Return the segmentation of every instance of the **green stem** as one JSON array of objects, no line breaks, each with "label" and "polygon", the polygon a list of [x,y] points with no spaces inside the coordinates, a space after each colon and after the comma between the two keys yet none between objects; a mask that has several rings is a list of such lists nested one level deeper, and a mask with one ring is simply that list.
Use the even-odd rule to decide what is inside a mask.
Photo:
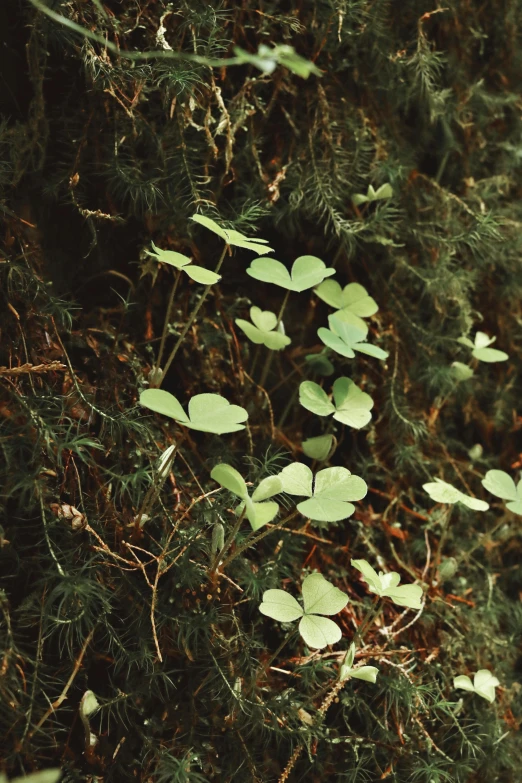
[{"label": "green stem", "polygon": [[[259,383],[259,386],[263,388],[267,378],[273,359],[275,351],[270,350],[266,358]],[[276,324],[275,329],[276,330],[281,322],[288,299],[289,298],[290,290],[287,290],[284,298],[278,315]]]},{"label": "green stem", "polygon": [[234,526],[229,536],[225,542],[221,551],[217,553],[213,561],[210,571],[210,578],[212,578],[218,567],[221,559],[226,553],[232,545],[238,533],[245,515],[246,506],[238,517]]},{"label": "green stem", "polygon": [[[168,359],[162,374],[161,381],[165,377],[187,333],[192,325],[208,294],[212,287],[212,283],[211,285],[206,286],[197,305],[196,305],[185,326]],[[228,244],[225,244],[224,248],[216,267],[214,271],[218,273],[224,260],[228,248]]]},{"label": "green stem", "polygon": [[281,528],[285,523],[291,521],[298,513],[296,509],[292,513],[279,522],[263,532],[256,536],[252,534],[237,548],[235,552],[230,555],[222,564],[221,570],[224,571],[227,566],[239,555],[244,551],[257,543],[265,537],[277,529]]},{"label": "green stem", "polygon": [[364,634],[368,628],[378,615],[382,607],[382,600],[380,597],[372,606],[368,611],[362,622],[359,626],[354,637],[354,641],[357,640],[362,641]]},{"label": "green stem", "polygon": [[267,663],[263,667],[262,675],[265,675],[269,669],[273,662],[279,655],[283,649],[290,640],[296,633],[296,628],[292,628],[286,635],[281,643],[276,650],[269,659]]},{"label": "green stem", "polygon": [[169,458],[168,462],[164,465],[160,476],[155,476],[153,481],[146,494],[143,502],[141,508],[135,518],[135,529],[138,530],[141,526],[141,521],[144,515],[148,513],[155,501],[169,473],[172,466],[178,450],[179,442],[177,442],[173,451]]},{"label": "green stem", "polygon": [[442,530],[436,554],[433,565],[433,573],[435,574],[440,563],[441,558],[443,549],[449,530],[449,525],[452,511],[452,507],[450,506],[447,511],[445,518],[442,524]]},{"label": "green stem", "polygon": [[177,274],[173,285],[171,291],[167,308],[161,339],[156,365],[151,373],[153,380],[150,384],[151,388],[155,388],[157,383],[156,378],[159,377],[161,382],[162,373],[161,372],[161,363],[163,355],[168,329],[170,322],[174,298],[180,279],[182,270],[180,269]]}]

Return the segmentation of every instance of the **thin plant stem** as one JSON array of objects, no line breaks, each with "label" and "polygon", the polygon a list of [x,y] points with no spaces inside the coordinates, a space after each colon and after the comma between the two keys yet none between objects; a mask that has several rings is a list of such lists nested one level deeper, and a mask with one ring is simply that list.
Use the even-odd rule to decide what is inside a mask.
[{"label": "thin plant stem", "polygon": [[250,547],[256,544],[265,537],[277,529],[281,528],[285,523],[291,521],[298,513],[296,509],[292,513],[262,533],[256,536],[251,534],[222,564],[221,570],[224,571],[227,566],[238,556],[244,551]]},{"label": "thin plant stem", "polygon": [[292,628],[286,635],[281,643],[276,650],[269,659],[267,663],[263,667],[262,675],[265,675],[268,671],[273,662],[279,655],[290,639],[296,635],[296,629]]},{"label": "thin plant stem", "polygon": [[[160,385],[167,373],[185,337],[193,323],[206,298],[212,287],[212,284],[206,286],[197,304],[191,314],[174,347],[171,352],[164,368],[161,380],[158,385]],[[214,271],[218,273],[224,260],[229,245],[225,244],[221,255]]]},{"label": "thin plant stem", "polygon": [[[273,359],[275,351],[270,350],[266,358],[265,362],[260,379],[259,384],[260,387],[264,387]],[[275,330],[277,330],[281,322],[288,299],[289,298],[290,290],[287,290],[280,309],[277,319]]]},{"label": "thin plant stem", "polygon": [[171,291],[167,308],[161,339],[156,365],[153,369],[153,382],[150,384],[153,389],[155,385],[156,377],[160,375],[161,371],[161,363],[165,346],[166,339],[168,331],[168,327],[170,323],[174,298],[181,277],[182,269],[178,270],[178,271],[174,282]]},{"label": "thin plant stem", "polygon": [[376,618],[380,612],[382,607],[382,601],[380,598],[377,602],[372,605],[366,614],[358,628],[355,635],[354,640],[362,641],[364,634],[371,624]]},{"label": "thin plant stem", "polygon": [[141,522],[144,516],[148,513],[155,501],[169,473],[177,454],[180,443],[180,441],[175,443],[175,447],[166,464],[162,467],[161,476],[155,476],[153,481],[146,494],[141,507],[135,518],[135,529],[138,530],[141,526]]},{"label": "thin plant stem", "polygon": [[252,378],[253,374],[257,365],[261,350],[261,344],[259,344],[256,348],[254,355],[253,361],[249,373]]},{"label": "thin plant stem", "polygon": [[246,512],[246,506],[238,517],[234,526],[229,536],[225,542],[222,549],[216,555],[213,561],[210,571],[210,577],[212,579],[219,565],[220,560],[231,547],[239,531]]},{"label": "thin plant stem", "polygon": [[452,511],[452,507],[450,506],[447,511],[445,518],[442,524],[442,530],[438,545],[437,551],[433,563],[433,573],[435,574],[440,563],[442,553],[446,540],[449,530],[449,525]]}]

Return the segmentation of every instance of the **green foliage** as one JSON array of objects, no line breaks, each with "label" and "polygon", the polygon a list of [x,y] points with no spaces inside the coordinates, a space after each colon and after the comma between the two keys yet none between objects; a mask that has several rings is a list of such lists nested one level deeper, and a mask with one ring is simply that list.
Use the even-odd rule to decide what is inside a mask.
[{"label": "green foliage", "polygon": [[183,270],[190,278],[199,283],[207,285],[213,285],[221,279],[221,275],[215,273],[202,267],[192,264],[191,259],[176,251],[164,250],[160,249],[152,242],[154,253],[147,253],[160,262],[168,264],[179,270]]},{"label": "green foliage", "polygon": [[395,572],[385,573],[381,572],[377,573],[369,563],[363,559],[351,560],[351,564],[361,572],[371,592],[382,598],[389,597],[395,604],[413,609],[421,609],[422,586],[418,585],[399,585],[401,575]]},{"label": "green foliage", "polygon": [[225,241],[226,245],[252,250],[260,255],[267,252],[273,252],[272,248],[268,247],[268,241],[263,239],[250,239],[237,230],[224,228],[215,221],[207,216],[196,214],[191,217],[192,220],[208,229]]},{"label": "green foliage", "polygon": [[211,473],[212,478],[244,502],[237,508],[236,513],[240,514],[244,511],[246,516],[250,523],[253,530],[257,530],[273,520],[279,510],[277,502],[267,500],[282,491],[282,481],[276,476],[266,477],[258,486],[250,497],[245,481],[239,472],[229,465],[223,463],[214,467]]},{"label": "green foliage", "polygon": [[349,283],[343,289],[336,280],[325,280],[315,289],[315,293],[325,302],[340,311],[351,314],[351,320],[355,325],[359,324],[361,329],[366,328],[363,319],[372,316],[378,312],[378,306],[374,299],[369,296],[364,286],[357,283]]},{"label": "green foliage", "polygon": [[343,610],[348,602],[348,596],[329,582],[319,573],[309,575],[305,578],[302,585],[303,607],[288,593],[282,590],[274,589],[267,590],[263,595],[263,601],[259,608],[261,613],[280,622],[291,622],[300,618],[299,632],[306,644],[310,647],[318,649],[337,643],[342,637],[341,629],[335,622],[321,615],[334,615]]},{"label": "green foliage", "polygon": [[246,271],[251,277],[262,282],[271,283],[290,291],[302,292],[319,284],[327,277],[335,274],[335,270],[327,267],[322,260],[314,256],[306,255],[295,259],[290,272],[280,261],[268,258],[259,258],[254,260]]},{"label": "green foliage", "polygon": [[377,667],[371,666],[359,666],[355,668],[353,666],[356,649],[355,644],[353,641],[348,651],[340,668],[339,677],[342,682],[348,679],[358,679],[376,684],[377,675],[379,671]]},{"label": "green foliage", "polygon": [[251,341],[256,344],[262,344],[271,350],[281,350],[291,343],[290,338],[285,335],[282,321],[278,322],[277,316],[273,313],[269,311],[260,311],[262,310],[254,305],[250,310],[250,316],[253,323],[250,323],[242,319],[236,319],[235,322]]},{"label": "green foliage", "polygon": [[304,452],[307,456],[320,462],[325,461],[332,455],[332,449],[334,446],[334,436],[329,434],[319,436],[307,439],[302,442],[302,447]]},{"label": "green foliage", "polygon": [[440,479],[436,478],[434,482],[429,482],[423,485],[423,489],[427,492],[432,499],[440,503],[446,503],[452,505],[457,503],[461,503],[469,508],[478,511],[486,511],[489,507],[488,503],[479,499],[467,495],[450,484]]},{"label": "green foliage", "polygon": [[472,356],[478,360],[488,363],[494,363],[502,361],[506,361],[509,357],[505,352],[490,348],[488,347],[496,341],[496,337],[491,338],[483,332],[477,331],[473,343],[469,338],[465,337],[459,338],[459,342],[472,350]]},{"label": "green foliage", "polygon": [[333,385],[333,403],[319,385],[311,381],[306,381],[300,384],[299,391],[299,402],[306,409],[320,416],[327,416],[333,414],[335,420],[357,429],[364,427],[371,419],[371,410],[374,403],[370,396],[357,387],[351,379],[345,377],[337,378]]},{"label": "green foliage", "polygon": [[301,463],[293,463],[282,470],[279,475],[282,483],[283,492],[292,495],[305,496],[310,499],[297,504],[297,508],[300,513],[314,521],[321,522],[337,522],[348,518],[355,512],[355,508],[350,501],[358,501],[366,496],[368,489],[365,481],[359,477],[351,474],[349,470],[343,467],[335,467],[323,469],[314,476],[310,468]]},{"label": "green foliage", "polygon": [[473,692],[485,699],[491,703],[495,700],[495,687],[500,685],[499,681],[489,670],[483,669],[475,673],[472,683],[470,678],[466,675],[461,675],[454,678],[453,682],[454,688],[458,688]]},{"label": "green foliage", "polygon": [[317,334],[325,345],[339,354],[347,358],[355,358],[355,350],[383,361],[388,357],[388,353],[378,347],[365,342],[368,332],[368,327],[357,318],[352,317],[350,313],[339,311],[339,313],[330,315],[328,319],[330,329],[323,327],[319,328]]},{"label": "green foliage", "polygon": [[357,206],[379,200],[391,198],[393,195],[393,189],[389,183],[385,183],[375,190],[371,184],[368,187],[366,195],[365,194],[357,193],[352,196],[352,202]]},{"label": "green foliage", "polygon": [[482,482],[483,486],[494,495],[510,502],[506,503],[506,507],[515,514],[522,515],[522,484],[520,480],[517,486],[511,477],[503,471],[497,470],[489,470]]},{"label": "green foliage", "polygon": [[140,404],[153,411],[172,418],[185,427],[204,432],[218,434],[235,432],[245,429],[242,423],[248,419],[248,412],[242,407],[230,404],[225,398],[217,394],[206,393],[195,395],[189,402],[187,415],[178,400],[170,393],[160,389],[147,389],[140,394]]}]

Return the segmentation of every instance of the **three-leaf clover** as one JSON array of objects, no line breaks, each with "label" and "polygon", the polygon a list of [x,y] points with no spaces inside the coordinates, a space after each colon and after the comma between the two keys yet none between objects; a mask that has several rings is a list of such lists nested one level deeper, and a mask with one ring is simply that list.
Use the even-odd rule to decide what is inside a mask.
[{"label": "three-leaf clover", "polygon": [[245,510],[245,515],[249,521],[253,530],[257,530],[273,520],[279,510],[277,502],[267,500],[282,491],[282,482],[278,476],[270,476],[262,480],[252,495],[249,495],[246,483],[240,473],[230,465],[224,463],[214,466],[210,476],[221,485],[243,501],[235,512],[239,514]]},{"label": "three-leaf clover", "polygon": [[489,470],[482,482],[483,486],[494,495],[510,502],[506,503],[506,507],[515,514],[522,515],[522,480],[516,486],[514,481],[506,472],[499,470]]},{"label": "three-leaf clover", "polygon": [[174,419],[180,424],[190,429],[217,434],[229,433],[239,431],[245,428],[242,423],[248,419],[248,412],[240,406],[230,404],[225,398],[218,394],[206,393],[196,395],[190,399],[188,406],[188,416],[185,412],[177,398],[169,392],[159,389],[147,389],[140,394],[140,404],[155,412],[160,413]]},{"label": "three-leaf clover", "polygon": [[324,344],[339,354],[348,358],[354,358],[356,351],[384,360],[388,357],[388,353],[378,347],[365,342],[368,332],[368,328],[364,322],[359,323],[360,319],[356,320],[348,313],[340,311],[328,317],[329,329],[325,327],[319,328],[317,334]]},{"label": "three-leaf clover", "polygon": [[254,260],[246,271],[250,276],[262,282],[272,283],[290,291],[301,292],[313,287],[322,282],[325,278],[335,274],[335,269],[326,267],[325,263],[317,257],[309,255],[297,257],[294,262],[290,273],[282,262],[269,258],[258,258]]},{"label": "three-leaf clover", "polygon": [[184,255],[178,252],[169,250],[164,250],[158,247],[152,242],[154,253],[147,251],[148,254],[159,262],[168,264],[179,270],[183,270],[190,278],[199,283],[206,285],[213,285],[221,279],[221,275],[200,266],[192,264],[191,259]]},{"label": "three-leaf clover", "polygon": [[306,456],[321,462],[326,461],[331,456],[334,445],[335,439],[332,434],[326,434],[304,440],[301,445]]},{"label": "three-leaf clover", "polygon": [[363,286],[357,283],[349,283],[343,289],[337,281],[333,280],[326,280],[315,289],[315,293],[325,302],[339,311],[352,313],[355,324],[362,325],[364,329],[365,323],[362,319],[373,315],[378,312],[378,305]]},{"label": "three-leaf clover", "polygon": [[395,604],[413,609],[421,609],[422,586],[418,585],[399,585],[401,577],[397,572],[383,573],[381,570],[378,574],[373,567],[364,559],[358,560],[351,560],[351,564],[362,573],[364,579],[367,583],[370,591],[376,594],[380,597],[389,597]]},{"label": "three-leaf clover", "polygon": [[329,582],[320,573],[314,573],[305,578],[302,585],[303,609],[294,597],[283,590],[277,589],[270,589],[264,592],[262,602],[259,608],[262,613],[280,622],[291,622],[301,618],[299,625],[299,631],[306,644],[312,648],[322,648],[328,645],[337,643],[342,637],[341,629],[335,622],[321,615],[334,615],[341,611],[348,604],[348,596]]},{"label": "three-leaf clover", "polygon": [[482,500],[469,496],[450,484],[438,478],[433,482],[429,482],[423,485],[423,489],[428,493],[431,498],[437,502],[450,504],[454,504],[459,502],[471,509],[478,511],[484,511],[489,509],[489,504]]},{"label": "three-leaf clover", "polygon": [[311,74],[320,76],[321,72],[314,63],[304,58],[297,54],[292,46],[285,44],[279,44],[271,48],[261,43],[256,54],[250,53],[237,46],[233,48],[237,63],[251,64],[263,72],[269,74],[273,72],[279,63],[295,74],[305,79]]},{"label": "three-leaf clover", "polygon": [[356,649],[353,641],[340,668],[339,678],[342,682],[347,679],[358,679],[374,683],[376,682],[377,675],[379,671],[377,667],[373,666],[362,666],[354,668],[353,667]]},{"label": "three-leaf clover", "polygon": [[473,683],[468,675],[462,675],[455,677],[453,682],[454,688],[459,688],[473,692],[485,699],[491,703],[495,700],[495,688],[501,683],[489,670],[483,669],[475,672]]},{"label": "three-leaf clover", "polygon": [[346,377],[337,378],[333,385],[333,403],[325,392],[317,383],[310,381],[305,381],[300,384],[299,391],[299,400],[301,405],[308,410],[320,416],[327,416],[333,414],[334,419],[351,427],[359,429],[365,426],[371,419],[371,410],[374,404],[371,396],[364,392],[350,379]]},{"label": "three-leaf clover", "polygon": [[247,321],[242,319],[236,319],[235,322],[251,341],[256,344],[264,344],[269,350],[280,350],[290,344],[291,340],[284,334],[284,327],[282,322],[277,323],[277,317],[273,312],[267,311],[262,311],[259,307],[253,306],[250,310],[250,316],[253,323]]},{"label": "three-leaf clover", "polygon": [[507,360],[509,357],[505,352],[488,347],[496,341],[496,337],[491,338],[485,333],[481,331],[477,331],[474,342],[466,337],[462,337],[458,338],[458,342],[472,349],[472,356],[478,360],[488,363],[494,363]]},{"label": "three-leaf clover", "polygon": [[359,193],[354,194],[352,197],[352,202],[357,206],[361,204],[378,200],[387,199],[393,197],[393,189],[389,183],[385,183],[376,190],[369,184],[366,195]]},{"label": "three-leaf clover", "polygon": [[366,496],[368,489],[365,481],[361,478],[351,474],[349,470],[343,467],[332,467],[321,470],[314,476],[310,468],[301,463],[294,463],[284,468],[279,475],[281,479],[284,492],[291,495],[304,496],[310,498],[297,505],[297,510],[302,514],[312,520],[320,522],[336,522],[349,518],[356,509],[350,501],[360,500]]},{"label": "three-leaf clover", "polygon": [[273,252],[273,248],[268,247],[268,241],[259,238],[253,239],[248,238],[238,231],[231,229],[225,229],[212,219],[206,216],[195,214],[190,218],[210,230],[222,239],[229,245],[251,250],[261,255],[267,252]]}]

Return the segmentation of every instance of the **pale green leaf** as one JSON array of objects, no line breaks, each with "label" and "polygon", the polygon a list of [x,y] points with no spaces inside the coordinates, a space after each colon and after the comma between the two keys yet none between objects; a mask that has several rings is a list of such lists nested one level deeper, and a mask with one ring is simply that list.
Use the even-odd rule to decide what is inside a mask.
[{"label": "pale green leaf", "polygon": [[465,675],[461,675],[454,678],[453,682],[454,688],[463,689],[472,692],[474,691],[473,683],[469,677]]},{"label": "pale green leaf", "polygon": [[485,670],[480,670],[475,674],[473,684],[475,692],[491,703],[495,700],[495,687],[499,686],[500,684],[499,680],[489,671],[484,669]]},{"label": "pale green leaf", "polygon": [[321,497],[327,499],[334,499],[344,501],[357,501],[362,499],[366,496],[368,489],[366,482],[361,478],[350,473],[349,469],[339,466],[322,469],[316,474],[314,488],[314,497]]},{"label": "pale green leaf", "polygon": [[279,475],[282,483],[283,492],[292,495],[306,496],[311,497],[312,495],[313,475],[311,470],[305,465],[301,463],[293,463],[284,468]]},{"label": "pale green leaf", "polygon": [[355,512],[355,508],[352,503],[339,501],[331,499],[325,499],[318,496],[302,502],[297,505],[298,511],[304,516],[311,520],[322,522],[337,522],[349,518]]},{"label": "pale green leaf", "polygon": [[328,269],[322,260],[314,256],[301,256],[294,261],[291,272],[280,262],[275,259],[265,258],[254,259],[250,266],[246,271],[252,277],[263,282],[271,283],[295,292],[301,292],[316,285],[329,276],[335,274],[335,269]]},{"label": "pale green leaf", "polygon": [[364,559],[351,559],[351,565],[361,572],[365,580],[374,591],[380,592],[381,588],[381,584],[379,576],[373,567]]},{"label": "pale green leaf", "polygon": [[158,261],[172,266],[179,270],[186,266],[191,264],[191,259],[188,257],[178,252],[169,250],[165,250],[158,247],[152,242],[151,242],[154,252],[146,251],[148,255],[154,258]]},{"label": "pale green leaf", "polygon": [[517,488],[512,478],[506,472],[499,470],[489,470],[482,482],[483,486],[492,494],[505,500],[518,501],[519,499],[517,492]]},{"label": "pale green leaf", "polygon": [[465,494],[448,483],[436,478],[434,482],[429,482],[423,485],[423,489],[429,494],[431,498],[437,502],[452,504],[459,502],[474,510],[481,511],[486,511],[489,507],[489,503]]},{"label": "pale green leaf", "polygon": [[267,74],[271,74],[279,64],[302,78],[307,79],[311,73],[320,77],[321,72],[314,63],[302,57],[295,52],[294,48],[286,44],[280,44],[270,48],[264,44],[260,44],[257,53],[250,53],[237,46],[234,47],[234,54],[238,62],[246,64],[250,64]]},{"label": "pale green leaf", "polygon": [[252,307],[250,311],[250,315],[252,319],[252,324],[242,319],[236,319],[236,323],[253,343],[258,344],[263,344],[271,350],[280,350],[287,346],[292,341],[284,333],[283,323],[279,323],[279,327],[276,331],[277,321],[277,316],[273,313],[269,311],[262,311],[257,307]]},{"label": "pale green leaf", "polygon": [[307,354],[305,357],[306,362],[309,364],[310,370],[318,375],[327,377],[333,374],[335,368],[324,352],[317,354]]},{"label": "pale green leaf", "polygon": [[231,229],[225,229],[212,219],[206,216],[195,214],[191,219],[203,226],[217,235],[229,245],[248,249],[260,254],[268,252],[273,252],[273,249],[267,246],[267,240],[257,239],[250,239],[238,231]]},{"label": "pale green leaf", "polygon": [[366,425],[371,419],[371,410],[374,404],[372,398],[368,394],[364,392],[350,379],[345,377],[341,377],[336,380],[333,386],[333,395],[336,409],[333,418],[342,423],[358,429]]},{"label": "pale green leaf", "polygon": [[307,439],[302,442],[303,453],[304,452],[306,456],[321,462],[326,460],[330,455],[334,441],[334,435],[329,434]]},{"label": "pale green leaf", "polygon": [[185,266],[183,270],[193,280],[198,283],[206,285],[212,285],[216,283],[221,279],[221,275],[198,265]]},{"label": "pale green leaf", "polygon": [[170,393],[164,390],[158,389],[145,389],[140,396],[140,404],[155,412],[168,416],[183,424],[189,424],[189,419],[178,400]]},{"label": "pale green leaf", "polygon": [[382,591],[382,597],[389,597],[395,604],[417,610],[421,608],[421,600],[423,592],[421,585],[402,585],[395,587],[390,587]]},{"label": "pale green leaf", "polygon": [[22,777],[18,777],[11,780],[11,783],[58,783],[62,775],[62,771],[60,769],[53,768],[45,770],[38,771]]},{"label": "pale green leaf", "polygon": [[302,617],[304,613],[302,608],[295,598],[285,591],[278,589],[270,589],[264,592],[262,602],[259,608],[260,612],[280,622],[290,622]]},{"label": "pale green leaf", "polygon": [[377,676],[379,672],[378,668],[373,666],[363,666],[353,669],[349,673],[349,677],[353,679],[358,679],[372,683],[376,683]]},{"label": "pale green leaf", "polygon": [[259,329],[258,327],[243,319],[235,319],[235,323],[254,344],[264,344],[265,340],[266,334]]},{"label": "pale green leaf", "polygon": [[472,356],[478,360],[487,363],[495,363],[505,361],[509,358],[508,354],[502,351],[496,349],[488,348],[481,348],[479,349],[474,349],[472,352]]},{"label": "pale green leaf", "polygon": [[511,512],[522,516],[522,498],[520,498],[516,501],[506,503],[506,506]]},{"label": "pale green leaf", "polygon": [[249,500],[246,505],[246,516],[251,525],[253,531],[256,531],[274,519],[279,511],[279,506],[275,501],[255,502]]},{"label": "pale green leaf", "polygon": [[453,375],[455,379],[460,382],[468,380],[474,376],[474,371],[467,365],[457,361],[456,361],[451,364]]},{"label": "pale green leaf", "polygon": [[280,476],[272,475],[274,476],[269,476],[262,480],[252,495],[252,500],[257,501],[262,501],[272,497],[277,494],[283,492],[283,485]]},{"label": "pale green leaf", "polygon": [[388,358],[388,353],[377,347],[364,342],[368,332],[368,327],[361,319],[346,311],[339,311],[329,316],[329,329],[322,327],[317,332],[321,340],[334,351],[348,358],[353,358],[356,350],[381,359]]},{"label": "pale green leaf", "polygon": [[328,618],[315,615],[305,615],[301,620],[299,624],[299,631],[303,639],[308,646],[315,649],[320,649],[338,642],[342,637],[342,632],[338,625],[333,621]]},{"label": "pale green leaf", "polygon": [[252,321],[258,329],[265,332],[275,329],[277,322],[277,318],[276,314],[270,311],[262,311],[258,306],[252,306],[250,310],[250,316]]},{"label": "pale green leaf", "polygon": [[240,473],[233,467],[224,463],[222,463],[215,466],[210,474],[212,479],[244,501],[248,496],[248,492],[246,484]]},{"label": "pale green leaf", "polygon": [[491,338],[485,333],[481,331],[477,331],[475,337],[474,348],[481,349],[487,347],[492,344],[496,341],[496,337]]},{"label": "pale green leaf", "polygon": [[324,390],[316,383],[311,381],[305,381],[300,384],[299,391],[299,402],[305,409],[321,416],[326,416],[335,412],[335,407]]},{"label": "pale green leaf", "polygon": [[344,609],[348,602],[348,596],[328,581],[319,573],[314,573],[305,578],[302,585],[302,591],[305,613],[310,614],[333,615]]},{"label": "pale green leaf", "polygon": [[221,395],[209,393],[203,393],[190,398],[188,408],[191,428],[200,431],[221,434],[238,431],[244,429],[242,422],[247,421],[248,413],[243,407],[232,405]]}]

